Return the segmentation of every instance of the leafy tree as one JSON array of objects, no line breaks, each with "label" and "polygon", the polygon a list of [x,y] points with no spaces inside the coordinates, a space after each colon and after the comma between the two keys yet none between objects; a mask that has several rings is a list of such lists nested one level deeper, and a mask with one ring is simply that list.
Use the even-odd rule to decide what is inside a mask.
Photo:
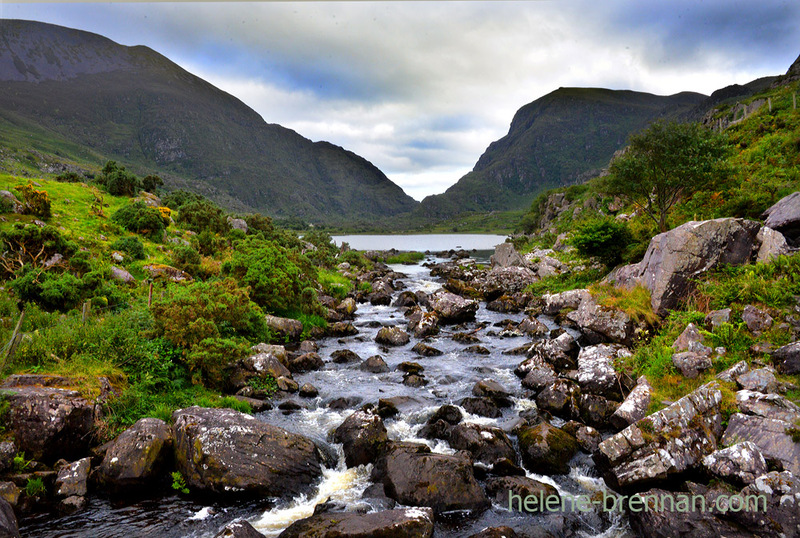
[{"label": "leafy tree", "polygon": [[155,175],[147,175],[142,180],[142,185],[144,190],[151,193],[155,193],[158,189],[164,185],[164,181],[159,176]]},{"label": "leafy tree", "polygon": [[697,124],[655,122],[642,133],[632,136],[627,150],[612,162],[604,187],[606,192],[627,197],[658,225],[660,232],[668,231],[667,217],[670,210],[678,201],[701,190],[716,190],[730,177],[726,158],[728,150],[723,137]]},{"label": "leafy tree", "polygon": [[143,187],[140,179],[135,175],[127,171],[124,166],[120,166],[114,161],[108,161],[104,167],[99,181],[105,188],[108,193],[117,196],[134,196]]},{"label": "leafy tree", "polygon": [[175,211],[180,210],[181,207],[191,202],[208,200],[200,194],[180,189],[167,194],[161,198],[164,205]]},{"label": "leafy tree", "polygon": [[571,242],[582,255],[596,257],[608,266],[613,266],[619,263],[627,246],[632,242],[631,234],[626,225],[613,219],[608,218],[588,221],[578,226],[572,238]]}]

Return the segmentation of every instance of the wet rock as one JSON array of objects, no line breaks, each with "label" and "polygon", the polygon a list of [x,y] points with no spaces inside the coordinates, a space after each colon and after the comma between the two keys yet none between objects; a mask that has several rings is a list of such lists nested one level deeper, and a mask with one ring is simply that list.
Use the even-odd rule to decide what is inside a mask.
[{"label": "wet rock", "polygon": [[395,397],[379,399],[377,410],[379,416],[384,419],[392,417],[399,414],[401,408],[407,408],[419,402],[409,396],[397,396]]},{"label": "wet rock", "polygon": [[481,342],[480,338],[475,335],[476,334],[461,332],[459,332],[452,335],[452,340],[458,343],[465,344],[476,344]]},{"label": "wet rock", "polygon": [[750,331],[757,335],[762,333],[770,328],[773,323],[773,318],[765,312],[751,305],[746,305],[743,310],[742,319],[745,323]]},{"label": "wet rock", "polygon": [[765,368],[759,368],[761,369],[751,370],[736,377],[737,384],[743,389],[763,393],[772,393],[777,392],[778,386],[778,382],[773,372]]},{"label": "wet rock", "polygon": [[260,379],[265,381],[268,375],[274,379],[284,376],[291,379],[291,371],[287,368],[288,362],[285,352],[283,354],[285,364],[274,354],[266,352],[256,354],[239,361],[229,366],[228,386],[231,391],[237,391],[246,388],[250,386],[251,379]]},{"label": "wet rock", "polygon": [[434,525],[433,511],[429,508],[412,507],[390,510],[386,510],[364,514],[349,512],[321,513],[295,522],[280,534],[278,538],[370,538],[374,537],[421,538],[429,538],[433,535]]},{"label": "wet rock", "polygon": [[422,356],[426,357],[439,356],[443,355],[442,351],[419,341],[416,345],[412,347],[412,351]]},{"label": "wet rock", "polygon": [[147,486],[163,478],[167,463],[172,460],[173,440],[169,426],[164,421],[154,418],[143,418],[119,435],[106,452],[97,472],[98,479],[105,489],[116,492],[127,492],[131,489]]},{"label": "wet rock", "polygon": [[663,316],[678,305],[694,287],[693,283],[700,274],[722,265],[736,265],[750,262],[757,235],[761,227],[758,222],[741,219],[726,218],[697,222],[688,222],[674,229],[656,236],[652,239],[643,260],[637,264],[621,268],[607,278],[620,286],[629,287],[640,284],[651,291],[651,305],[655,313]]},{"label": "wet rock", "polygon": [[408,344],[410,340],[410,335],[398,327],[383,327],[378,332],[376,336],[375,341],[380,344],[394,346],[402,346]]},{"label": "wet rock", "polygon": [[557,381],[558,376],[554,369],[549,364],[545,362],[538,355],[524,361],[518,368],[521,371],[528,371],[522,381],[523,386],[536,392],[537,394],[547,387],[551,385]]},{"label": "wet rock", "polygon": [[388,366],[382,357],[378,355],[373,355],[375,356],[370,357],[363,362],[359,365],[359,369],[372,373],[384,373],[390,371]]},{"label": "wet rock", "polygon": [[303,406],[293,400],[284,400],[278,404],[278,409],[282,411],[286,414],[303,409]]},{"label": "wet rock", "polygon": [[491,465],[501,460],[517,461],[516,451],[507,435],[499,428],[468,423],[462,423],[454,426],[449,430],[448,441],[451,447],[457,450],[467,450],[472,456],[473,460],[487,465]]},{"label": "wet rock", "polygon": [[581,394],[578,398],[578,411],[581,421],[588,425],[603,429],[607,429],[609,417],[615,412],[619,405],[617,402],[610,401],[602,396],[593,394]]},{"label": "wet rock", "polygon": [[547,411],[557,416],[567,419],[575,419],[579,418],[579,400],[581,393],[580,387],[575,382],[565,379],[559,379],[554,382],[543,389],[536,397],[536,402],[539,409]]},{"label": "wet rock", "polygon": [[482,489],[475,479],[470,460],[460,455],[448,455],[432,453],[426,445],[411,443],[391,443],[373,468],[372,481],[383,483],[387,495],[402,504],[412,506],[428,506],[437,514],[460,510],[476,513],[484,511],[490,504]]},{"label": "wet rock", "polygon": [[767,263],[773,260],[779,256],[788,254],[790,249],[785,236],[781,233],[767,226],[763,226],[760,230],[757,236],[757,241],[760,245],[756,259],[757,263]]},{"label": "wet rock", "polygon": [[622,311],[617,309],[597,304],[593,298],[582,300],[577,310],[567,314],[567,318],[575,323],[583,331],[600,335],[607,341],[614,343],[629,345],[632,343],[635,332],[635,325],[629,315]]},{"label": "wet rock", "polygon": [[705,319],[705,323],[713,330],[725,323],[729,323],[731,314],[731,308],[725,308],[727,309],[715,310],[706,315]]},{"label": "wet rock", "polygon": [[492,400],[500,407],[509,407],[513,404],[510,399],[511,394],[501,385],[496,381],[492,379],[485,379],[477,382],[473,387],[472,394],[477,397],[486,397]]},{"label": "wet rock", "polygon": [[[265,411],[270,410],[274,407],[271,402],[265,399],[247,396],[244,394],[253,393],[260,393],[260,391],[256,391],[251,387],[247,387],[237,392],[234,396],[238,401],[248,404],[254,413],[259,413]],[[266,391],[262,394],[266,395]]]},{"label": "wet rock", "polygon": [[578,368],[577,380],[582,392],[619,398],[621,384],[613,364],[620,359],[631,356],[630,350],[620,345],[602,345],[581,348],[577,358]]},{"label": "wet rock", "polygon": [[55,491],[57,496],[62,497],[66,497],[77,496],[82,497],[86,495],[87,491],[87,483],[91,466],[91,458],[87,457],[65,465],[61,467],[58,471],[55,483]]},{"label": "wet rock", "polygon": [[383,291],[379,291],[369,295],[368,300],[371,305],[389,306],[391,303],[391,293]]},{"label": "wet rock", "polygon": [[795,423],[800,421],[800,407],[779,394],[767,394],[746,390],[742,390],[736,393],[736,403],[738,408],[744,413],[778,420],[782,420],[789,423]]},{"label": "wet rock", "polygon": [[489,398],[468,397],[463,399],[459,403],[460,406],[465,409],[468,413],[489,418],[497,418],[502,416],[502,412],[498,406]]},{"label": "wet rock", "polygon": [[321,462],[324,458],[314,443],[306,438],[260,421],[251,416],[228,409],[212,409],[192,407],[173,412],[176,465],[190,489],[227,495],[239,493],[262,496],[291,497],[307,491],[321,475]]},{"label": "wet rock", "polygon": [[529,471],[545,474],[567,474],[569,470],[569,462],[579,449],[578,441],[566,432],[553,426],[545,421],[535,426],[523,428],[518,432],[519,445],[523,463]]},{"label": "wet rock", "polygon": [[347,466],[352,467],[373,463],[388,441],[387,431],[380,417],[373,407],[366,407],[348,416],[345,420],[333,433],[334,442],[342,444]]},{"label": "wet rock", "polygon": [[[538,505],[539,499],[551,497],[560,500],[560,495],[555,487],[533,479],[521,476],[509,476],[488,479],[486,483],[487,494],[499,505],[505,507],[511,507],[514,511],[522,513],[535,513],[542,512],[545,507]],[[529,503],[525,503],[525,498],[529,498]],[[536,502],[531,501],[535,498]]]},{"label": "wet rock", "polygon": [[580,448],[583,452],[591,454],[595,451],[603,439],[601,433],[593,427],[582,424],[576,421],[570,421],[564,425],[561,429],[576,438]]},{"label": "wet rock", "polygon": [[685,378],[694,379],[702,372],[712,367],[712,362],[709,356],[689,351],[685,352],[677,353],[672,356],[672,363],[681,373]]},{"label": "wet rock", "polygon": [[348,349],[343,349],[335,351],[331,354],[331,360],[335,363],[340,364],[344,364],[352,362],[361,362],[361,357],[354,352]]},{"label": "wet rock", "polygon": [[455,425],[460,423],[463,418],[462,414],[458,407],[446,404],[442,406],[428,419],[427,424],[432,424],[441,420],[450,425]]},{"label": "wet rock", "polygon": [[490,263],[492,267],[506,267],[517,266],[522,267],[526,265],[526,263],[513,246],[513,244],[507,242],[497,245],[495,248],[495,253],[490,258]]},{"label": "wet rock", "polygon": [[416,338],[424,338],[438,334],[440,330],[439,323],[439,316],[436,312],[433,311],[429,312],[420,312],[416,318],[412,317],[407,328],[408,330],[412,332]]},{"label": "wet rock", "polygon": [[403,379],[402,383],[407,386],[414,388],[418,388],[423,386],[427,384],[427,380],[423,376],[416,374],[406,374]]},{"label": "wet rock", "polygon": [[338,338],[357,335],[358,331],[352,323],[350,322],[341,321],[328,325],[326,332],[329,336]]},{"label": "wet rock", "polygon": [[59,458],[76,459],[86,454],[95,430],[95,404],[83,398],[79,392],[70,389],[36,384],[50,385],[49,376],[9,376],[0,388],[5,394],[10,407],[7,417],[7,426],[14,436],[15,443],[18,450],[25,453],[27,458],[51,463]]},{"label": "wet rock", "polygon": [[765,211],[761,216],[766,219],[764,225],[784,235],[787,240],[794,245],[800,236],[800,192],[795,192],[783,198]]},{"label": "wet rock", "polygon": [[486,308],[491,311],[503,313],[514,313],[521,312],[527,305],[529,298],[528,294],[517,293],[519,294],[510,295],[506,294],[486,304]]},{"label": "wet rock", "polygon": [[[534,342],[529,348],[527,353],[528,359],[538,358],[533,364],[545,362],[551,365],[560,371],[573,369],[577,367],[576,359],[578,352],[578,346],[573,337],[565,332],[555,338],[548,340],[542,340]],[[522,362],[515,370],[515,374],[521,377],[527,375],[526,366],[526,362]]]},{"label": "wet rock", "polygon": [[731,416],[721,442],[725,445],[746,441],[752,442],[768,460],[778,460],[782,465],[784,469],[800,477],[800,443],[795,443],[788,431],[798,426],[780,420],[737,413]]},{"label": "wet rock", "polygon": [[395,300],[392,306],[397,307],[410,307],[418,305],[418,298],[413,292],[409,291],[402,291]]},{"label": "wet rock", "polygon": [[420,374],[424,371],[424,367],[422,367],[419,363],[408,361],[404,361],[398,365],[397,369],[407,374]]},{"label": "wet rock", "polygon": [[474,320],[478,307],[478,301],[467,299],[446,291],[440,291],[430,296],[430,301],[431,309],[438,314],[440,323],[447,324],[454,324]]},{"label": "wet rock", "polygon": [[752,443],[746,441],[714,452],[703,458],[702,464],[707,473],[715,477],[731,483],[742,485],[752,484],[758,477],[768,472],[767,463],[759,448]]},{"label": "wet rock", "polygon": [[549,332],[549,328],[540,321],[534,317],[528,317],[518,324],[518,329],[526,335],[536,338],[544,338]]},{"label": "wet rock", "polygon": [[215,538],[264,538],[264,534],[259,533],[249,522],[240,520],[232,522],[226,525],[220,532],[215,535]]},{"label": "wet rock", "polygon": [[523,538],[523,536],[518,534],[510,527],[502,526],[500,527],[488,527],[475,534],[470,535],[468,538]]},{"label": "wet rock", "polygon": [[315,386],[310,383],[304,383],[299,390],[299,396],[307,398],[314,398],[319,395],[319,391]]},{"label": "wet rock", "polygon": [[350,396],[348,397],[342,397],[336,398],[328,402],[328,408],[338,410],[350,409],[360,404],[363,400],[363,398],[356,396]]},{"label": "wet rock", "polygon": [[636,385],[617,409],[609,418],[609,423],[615,428],[620,430],[638,421],[646,416],[653,393],[653,389],[645,377],[641,376],[637,381]]},{"label": "wet rock", "polygon": [[0,474],[2,474],[13,468],[13,459],[17,452],[17,449],[14,443],[10,441],[0,442]]},{"label": "wet rock", "polygon": [[355,300],[351,297],[348,297],[343,300],[337,305],[336,310],[343,318],[348,319],[352,319],[354,316],[358,308]]},{"label": "wet rock", "polygon": [[794,342],[777,349],[772,354],[772,358],[779,372],[788,375],[793,375],[800,374],[800,342]]},{"label": "wet rock", "polygon": [[602,442],[592,457],[608,485],[616,490],[638,488],[676,476],[698,465],[702,458],[715,450],[722,431],[722,419],[720,408],[722,394],[714,381],[702,386],[677,401],[668,407],[642,419]]},{"label": "wet rock", "polygon": [[464,353],[471,353],[481,355],[490,355],[492,351],[480,345],[473,345],[463,349]]},{"label": "wet rock", "polygon": [[289,359],[289,370],[293,373],[301,373],[323,369],[325,364],[321,357],[316,353],[308,353]]},{"label": "wet rock", "polygon": [[299,339],[303,330],[303,325],[300,321],[292,319],[279,317],[271,315],[265,315],[265,320],[268,327],[277,333],[280,337],[295,341]]},{"label": "wet rock", "polygon": [[87,505],[86,497],[74,495],[63,499],[57,505],[59,512],[66,514],[72,514],[84,510]]},{"label": "wet rock", "polygon": [[290,393],[294,393],[298,392],[299,388],[299,384],[292,379],[284,376],[276,378],[276,384],[279,391]]}]

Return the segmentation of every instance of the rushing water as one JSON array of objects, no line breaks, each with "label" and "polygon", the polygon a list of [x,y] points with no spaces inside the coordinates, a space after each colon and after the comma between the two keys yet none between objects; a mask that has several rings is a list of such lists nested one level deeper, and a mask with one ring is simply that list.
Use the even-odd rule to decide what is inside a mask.
[{"label": "rushing water", "polygon": [[474,250],[481,251],[493,251],[496,245],[505,242],[506,236],[501,235],[481,234],[419,234],[415,235],[356,235],[334,236],[333,241],[340,246],[344,241],[352,248],[358,250],[384,250],[395,249],[401,251],[437,252],[462,249],[470,251]]},{"label": "rushing water", "polygon": [[[495,379],[516,395],[514,407],[503,410],[503,417],[493,419],[472,415],[461,409],[466,421],[509,429],[517,415],[531,405],[513,371],[522,358],[501,353],[528,341],[521,337],[500,337],[495,324],[507,319],[520,322],[524,314],[501,314],[489,311],[482,304],[469,330],[476,330],[482,345],[490,350],[490,355],[471,354],[449,337],[452,331],[446,328],[428,344],[444,352],[443,356],[424,358],[411,351],[416,339],[405,346],[387,349],[373,341],[381,325],[406,325],[403,313],[396,307],[360,304],[355,322],[360,334],[346,339],[321,339],[319,354],[326,362],[324,369],[294,376],[300,384],[310,382],[320,390],[316,399],[290,398],[302,406],[302,410],[287,412],[276,409],[259,414],[259,418],[277,426],[326,442],[330,431],[339,425],[355,409],[366,403],[377,403],[379,398],[405,397],[399,415],[385,421],[390,439],[426,443],[434,452],[453,453],[446,442],[420,439],[417,434],[429,416],[444,403],[452,404],[471,394],[472,386],[481,379]],[[57,519],[41,517],[23,521],[22,536],[107,538],[114,537],[213,537],[221,527],[236,518],[246,519],[268,537],[276,536],[294,521],[310,516],[317,504],[330,499],[353,509],[380,509],[366,504],[361,495],[369,485],[370,466],[348,469],[341,463],[336,469],[326,469],[318,488],[306,496],[276,503],[268,499],[232,504],[191,501],[174,496],[118,506],[102,498],[90,497],[89,509],[74,515]],[[543,528],[556,535],[610,537],[629,536],[629,530],[623,516],[596,508],[589,512],[567,512],[533,515],[507,511],[507,506],[495,505],[476,519],[437,521],[434,537],[465,537],[489,526],[507,525],[521,530]],[[555,486],[563,497],[602,495],[606,489],[586,454],[574,457],[569,475],[549,477],[528,472],[528,476]],[[390,367],[389,373],[373,374],[358,370],[358,363],[336,364],[330,361],[331,353],[348,348],[364,359],[377,354],[382,356]],[[392,267],[408,276],[402,280],[408,290],[434,291],[441,286],[422,265]],[[428,384],[420,389],[402,385],[402,374],[394,369],[398,364],[409,359],[422,364]],[[338,398],[350,398],[349,409],[328,409],[330,401]]]}]

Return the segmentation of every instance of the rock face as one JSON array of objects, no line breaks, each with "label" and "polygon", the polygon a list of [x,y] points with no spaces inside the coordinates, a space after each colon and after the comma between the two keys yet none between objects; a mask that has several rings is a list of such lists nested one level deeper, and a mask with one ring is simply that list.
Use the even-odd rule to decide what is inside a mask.
[{"label": "rock face", "polygon": [[722,394],[714,382],[702,386],[668,407],[642,419],[602,442],[593,457],[609,486],[617,490],[642,487],[655,482],[662,481],[686,471],[698,465],[702,458],[715,450],[722,431],[720,405]]},{"label": "rock face", "polygon": [[778,370],[784,374],[791,375],[800,374],[800,342],[794,342],[776,350],[772,355],[773,360]]},{"label": "rock face", "polygon": [[441,323],[452,324],[473,320],[478,309],[478,301],[467,299],[446,291],[441,291],[430,296],[430,304],[433,311],[437,313]]},{"label": "rock face", "polygon": [[743,485],[750,485],[760,476],[768,472],[766,460],[757,446],[750,442],[746,441],[714,452],[703,458],[702,464],[709,474],[726,481]]},{"label": "rock face", "polygon": [[293,496],[303,492],[320,476],[322,456],[313,442],[306,438],[260,421],[251,416],[228,409],[213,409],[193,407],[173,412],[176,465],[185,478],[189,488],[221,494],[229,494],[238,492],[277,497]]},{"label": "rock face", "polygon": [[411,443],[391,443],[373,468],[372,481],[383,483],[387,496],[404,505],[430,507],[437,514],[458,510],[481,512],[489,507],[489,502],[473,474],[471,462],[468,458],[457,455],[432,454],[426,445]]},{"label": "rock face", "polygon": [[155,418],[143,418],[119,435],[107,451],[98,470],[98,477],[107,489],[119,492],[146,486],[163,477],[165,466],[172,457],[173,439],[169,426],[163,421]]},{"label": "rock face", "polygon": [[387,431],[380,417],[371,409],[362,409],[348,416],[342,424],[334,431],[333,438],[334,442],[342,444],[344,451],[347,467],[353,467],[374,462],[380,452],[388,441]]},{"label": "rock face", "polygon": [[692,279],[709,270],[724,264],[742,264],[750,261],[758,232],[761,226],[758,222],[741,219],[726,218],[699,222],[692,221],[653,237],[642,261],[637,264],[623,268],[609,278],[621,286],[630,287],[640,284],[651,291],[651,307],[658,314],[663,316],[685,298],[692,288]]},{"label": "rock face", "polygon": [[412,507],[361,514],[348,512],[323,512],[295,522],[280,534],[279,538],[428,538],[433,535],[434,523],[433,511],[429,508]]},{"label": "rock face", "polygon": [[795,245],[800,237],[800,192],[795,192],[785,197],[765,211],[762,215],[765,219],[765,226],[779,232],[784,235],[791,244]]},{"label": "rock face", "polygon": [[62,458],[72,460],[84,455],[87,451],[94,432],[95,406],[80,395],[77,391],[45,385],[51,385],[60,379],[46,376],[10,376],[1,387],[7,394],[6,398],[10,405],[8,423],[13,433],[18,450],[25,452],[27,458],[49,462]]},{"label": "rock face", "polygon": [[779,461],[785,470],[791,472],[796,476],[800,476],[800,443],[795,442],[786,430],[797,426],[785,421],[736,413],[730,417],[728,426],[722,438],[722,444],[726,445],[737,442],[749,441],[756,445],[766,459]]},{"label": "rock face", "polygon": [[13,510],[10,504],[4,499],[0,497],[0,537],[5,538],[20,538],[20,535],[16,518]]}]

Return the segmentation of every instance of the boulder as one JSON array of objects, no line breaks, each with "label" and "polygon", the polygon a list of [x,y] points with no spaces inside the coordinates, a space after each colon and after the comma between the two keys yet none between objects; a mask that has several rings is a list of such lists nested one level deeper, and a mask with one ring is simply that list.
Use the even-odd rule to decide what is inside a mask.
[{"label": "boulder", "polygon": [[620,345],[611,345],[601,344],[582,348],[579,353],[577,359],[578,365],[577,380],[582,392],[601,395],[608,397],[621,397],[621,383],[613,364],[618,360],[632,355],[630,350]]},{"label": "boulder", "polygon": [[20,538],[20,535],[17,520],[10,504],[4,499],[0,497],[0,537],[5,538]]},{"label": "boulder", "polygon": [[537,406],[541,409],[549,412],[564,419],[576,419],[580,417],[579,408],[579,401],[581,394],[581,390],[576,382],[566,379],[558,379],[546,387],[537,395],[536,400]]},{"label": "boulder", "polygon": [[630,425],[645,417],[653,394],[653,389],[644,375],[637,380],[637,384],[609,419],[609,423],[618,430],[625,428]]},{"label": "boulder", "polygon": [[321,462],[325,460],[318,447],[309,439],[258,420],[254,417],[228,409],[213,409],[193,407],[173,412],[176,467],[184,477],[189,488],[224,495],[243,493],[261,496],[290,497],[306,492],[321,475]]},{"label": "boulder", "polygon": [[374,373],[384,373],[389,371],[389,367],[385,361],[380,355],[375,355],[370,357],[363,362],[359,365],[359,369],[367,372]]},{"label": "boulder", "polygon": [[706,315],[705,319],[705,323],[713,330],[725,323],[729,323],[731,314],[731,308],[727,308],[725,309],[715,310]]},{"label": "boulder", "polygon": [[[487,480],[486,485],[487,494],[499,505],[521,513],[534,513],[543,512],[544,507],[539,505],[540,499],[552,498],[555,505],[555,499],[559,499],[558,506],[560,506],[560,495],[555,487],[533,479],[522,476],[508,476],[504,477],[494,477]],[[525,502],[525,498],[529,498],[529,503]]]},{"label": "boulder", "polygon": [[795,423],[800,421],[800,407],[779,394],[766,394],[749,390],[742,390],[736,393],[736,402],[737,406],[743,413],[753,415],[780,420],[790,423]]},{"label": "boulder", "polygon": [[779,384],[773,372],[766,368],[758,368],[760,369],[750,370],[740,375],[735,378],[736,382],[742,389],[762,393],[774,393],[778,391]]},{"label": "boulder", "polygon": [[[689,323],[683,331],[673,343],[672,347],[676,352],[697,351],[699,345],[702,345],[704,338],[699,329],[694,323]],[[730,310],[728,308],[728,315],[730,314]]]},{"label": "boulder", "polygon": [[350,350],[346,349],[343,349],[335,351],[331,354],[331,360],[335,363],[340,364],[344,364],[352,362],[361,362],[362,360],[360,356],[354,352]]},{"label": "boulder", "polygon": [[800,237],[800,192],[795,192],[778,201],[778,202],[769,208],[761,215],[765,220],[765,226],[782,234],[790,244],[795,245]]},{"label": "boulder", "polygon": [[527,469],[533,472],[544,474],[569,474],[569,462],[579,449],[578,441],[566,432],[546,422],[542,422],[535,426],[522,428],[518,433],[519,445],[523,463]]},{"label": "boulder", "polygon": [[434,524],[434,512],[430,508],[410,507],[368,513],[364,514],[351,512],[323,512],[295,522],[280,534],[277,538],[426,538],[433,536]]},{"label": "boulder", "polygon": [[355,326],[350,322],[341,321],[329,324],[325,332],[329,336],[341,338],[342,337],[353,336],[359,333]]},{"label": "boulder", "polygon": [[747,373],[749,370],[749,365],[744,361],[739,361],[732,366],[716,375],[716,379],[730,383],[735,383],[736,378],[743,374]]},{"label": "boulder", "polygon": [[147,486],[163,478],[167,464],[172,460],[173,438],[169,427],[164,421],[154,418],[143,418],[119,435],[107,450],[97,471],[98,480],[107,489],[117,492],[129,492],[131,488],[138,488]]},{"label": "boulder", "polygon": [[56,496],[64,498],[73,496],[84,497],[87,493],[87,483],[91,466],[91,458],[87,457],[65,465],[59,469],[56,477],[55,486]]},{"label": "boulder", "polygon": [[744,486],[751,484],[759,477],[768,472],[767,463],[761,452],[755,444],[745,441],[714,452],[702,458],[702,465],[708,474],[724,481]]},{"label": "boulder", "polygon": [[557,374],[550,364],[546,363],[538,354],[522,363],[516,368],[520,371],[526,374],[522,381],[522,385],[536,392],[537,394],[547,387],[555,382],[558,378]]},{"label": "boulder", "polygon": [[762,227],[757,236],[757,241],[760,246],[757,255],[757,263],[766,263],[770,262],[779,256],[788,254],[790,250],[789,246],[783,234],[767,226]]},{"label": "boulder", "polygon": [[794,342],[777,349],[772,354],[772,358],[779,372],[783,374],[790,375],[800,374],[800,342]]},{"label": "boulder", "polygon": [[303,330],[303,324],[298,320],[280,317],[267,314],[265,317],[267,327],[276,332],[279,337],[286,338],[291,341],[295,341],[299,340]]},{"label": "boulder", "polygon": [[472,389],[472,394],[477,397],[486,397],[492,399],[499,407],[509,407],[513,404],[510,399],[511,394],[501,385],[496,381],[492,379],[486,379],[477,382]]},{"label": "boulder", "polygon": [[10,407],[7,417],[7,426],[13,434],[17,450],[25,453],[27,458],[51,463],[59,459],[77,459],[86,454],[95,432],[95,403],[87,400],[77,391],[55,386],[61,382],[70,383],[67,379],[32,375],[30,376],[9,376],[0,388],[5,394]]},{"label": "boulder", "polygon": [[652,239],[642,261],[615,273],[609,280],[614,280],[617,285],[630,288],[639,284],[650,290],[652,310],[663,317],[685,299],[693,288],[693,281],[700,275],[721,265],[735,265],[747,263],[751,260],[757,235],[762,225],[754,221],[732,218],[725,218],[699,222],[692,221],[656,236]]},{"label": "boulder", "polygon": [[412,506],[428,506],[437,514],[458,511],[477,513],[484,511],[490,504],[482,489],[475,479],[470,460],[460,455],[449,455],[434,453],[425,445],[413,443],[390,443],[385,451],[373,468],[372,480],[383,484],[387,495],[401,504]]},{"label": "boulder", "polygon": [[537,338],[546,336],[549,332],[549,330],[546,325],[534,317],[528,317],[518,324],[518,328],[520,331],[529,336]]},{"label": "boulder", "polygon": [[729,511],[730,517],[737,523],[743,526],[758,536],[796,536],[800,525],[800,510],[798,510],[798,499],[800,499],[800,476],[787,472],[776,472],[772,471],[755,479],[754,483],[744,488],[738,495],[745,499],[763,496],[766,500],[766,509],[746,510],[737,512]]},{"label": "boulder", "polygon": [[310,353],[306,353],[296,357],[291,358],[289,361],[289,370],[293,373],[303,373],[311,371],[316,371],[324,368],[325,363],[317,353],[312,352]]},{"label": "boulder", "polygon": [[193,280],[191,275],[190,275],[184,271],[171,266],[160,264],[152,264],[148,265],[144,265],[142,268],[151,278],[156,279],[166,280],[174,282],[180,282]]},{"label": "boulder", "polygon": [[517,293],[512,295],[506,294],[499,297],[487,303],[486,308],[491,311],[503,313],[516,313],[524,310],[527,305],[530,298],[530,295],[523,293]]},{"label": "boulder", "polygon": [[427,357],[439,356],[444,355],[442,351],[438,349],[428,345],[422,342],[419,342],[412,347],[412,351],[422,356]]},{"label": "boulder", "polygon": [[543,314],[553,316],[566,309],[571,310],[577,310],[584,300],[593,300],[589,291],[585,289],[576,289],[554,294],[546,294],[541,297],[544,301]]},{"label": "boulder", "polygon": [[120,281],[127,284],[136,282],[136,278],[126,270],[112,265],[111,268],[111,277],[115,280]]},{"label": "boulder", "polygon": [[231,228],[231,229],[244,231],[242,232],[247,233],[248,229],[248,224],[244,219],[236,218],[229,216],[227,218],[227,222]]},{"label": "boulder", "polygon": [[490,258],[491,267],[508,267],[515,266],[524,267],[526,263],[516,250],[512,243],[506,242],[495,246],[495,253]]},{"label": "boulder", "polygon": [[743,310],[742,319],[745,323],[750,331],[757,335],[769,329],[773,323],[773,318],[767,313],[751,305],[746,305]]},{"label": "boulder", "polygon": [[745,441],[749,441],[756,445],[767,460],[779,461],[785,469],[800,477],[800,443],[795,443],[790,433],[797,425],[780,420],[737,413],[730,417],[728,425],[722,438],[722,445],[728,445]]},{"label": "boulder", "polygon": [[402,346],[408,344],[410,340],[410,337],[407,332],[398,327],[382,327],[378,332],[375,338],[375,341],[380,344],[394,346]]},{"label": "boulder", "polygon": [[336,311],[346,319],[352,319],[357,311],[357,305],[355,300],[351,297],[346,297],[336,306]]},{"label": "boulder", "polygon": [[588,298],[581,302],[578,309],[567,314],[567,319],[574,322],[584,332],[595,333],[600,335],[607,341],[614,343],[629,345],[632,343],[636,327],[630,316],[621,310],[597,304],[593,298]]},{"label": "boulder", "polygon": [[481,397],[468,397],[461,400],[458,404],[468,413],[489,418],[498,418],[502,416],[502,412],[495,402],[489,398]]},{"label": "boulder", "polygon": [[430,299],[431,309],[436,312],[441,323],[450,324],[460,323],[473,320],[478,309],[478,301],[467,299],[446,291],[441,291],[431,295]]},{"label": "boulder", "polygon": [[580,394],[577,401],[578,415],[583,423],[601,429],[607,429],[608,425],[608,420],[618,407],[619,403],[608,399],[602,396],[594,394]]},{"label": "boulder", "polygon": [[412,332],[416,338],[424,338],[438,334],[440,329],[439,324],[439,314],[434,311],[426,312],[422,312],[420,311],[418,316],[410,319],[407,330]]},{"label": "boulder", "polygon": [[716,450],[722,430],[722,416],[720,410],[722,395],[715,381],[698,388],[666,408],[640,420],[602,442],[592,457],[607,484],[614,489],[640,489],[649,484],[675,477],[699,465],[703,457]]},{"label": "boulder", "polygon": [[681,373],[685,378],[694,379],[702,372],[712,367],[712,362],[709,356],[704,354],[688,351],[684,352],[676,353],[672,356],[672,363]]},{"label": "boulder", "polygon": [[216,534],[214,538],[264,538],[264,535],[260,533],[249,523],[247,521],[239,520],[240,521],[235,521],[228,524]]},{"label": "boulder", "polygon": [[299,396],[307,398],[316,398],[319,394],[319,390],[315,386],[310,383],[306,382],[300,387],[298,392]]},{"label": "boulder", "polygon": [[530,269],[523,267],[512,266],[510,267],[497,267],[487,272],[477,280],[478,290],[486,299],[490,301],[505,294],[516,294],[524,291],[532,284],[538,281],[539,277]]},{"label": "boulder", "polygon": [[381,418],[373,408],[369,406],[355,412],[347,417],[344,421],[333,433],[333,441],[342,444],[347,466],[352,467],[373,463],[388,441],[387,431]]},{"label": "boulder", "polygon": [[452,427],[448,433],[448,441],[451,447],[457,450],[466,450],[471,454],[474,461],[483,463],[487,465],[492,465],[502,460],[507,460],[517,463],[517,456],[512,443],[506,434],[499,428],[469,423],[461,423]]}]

